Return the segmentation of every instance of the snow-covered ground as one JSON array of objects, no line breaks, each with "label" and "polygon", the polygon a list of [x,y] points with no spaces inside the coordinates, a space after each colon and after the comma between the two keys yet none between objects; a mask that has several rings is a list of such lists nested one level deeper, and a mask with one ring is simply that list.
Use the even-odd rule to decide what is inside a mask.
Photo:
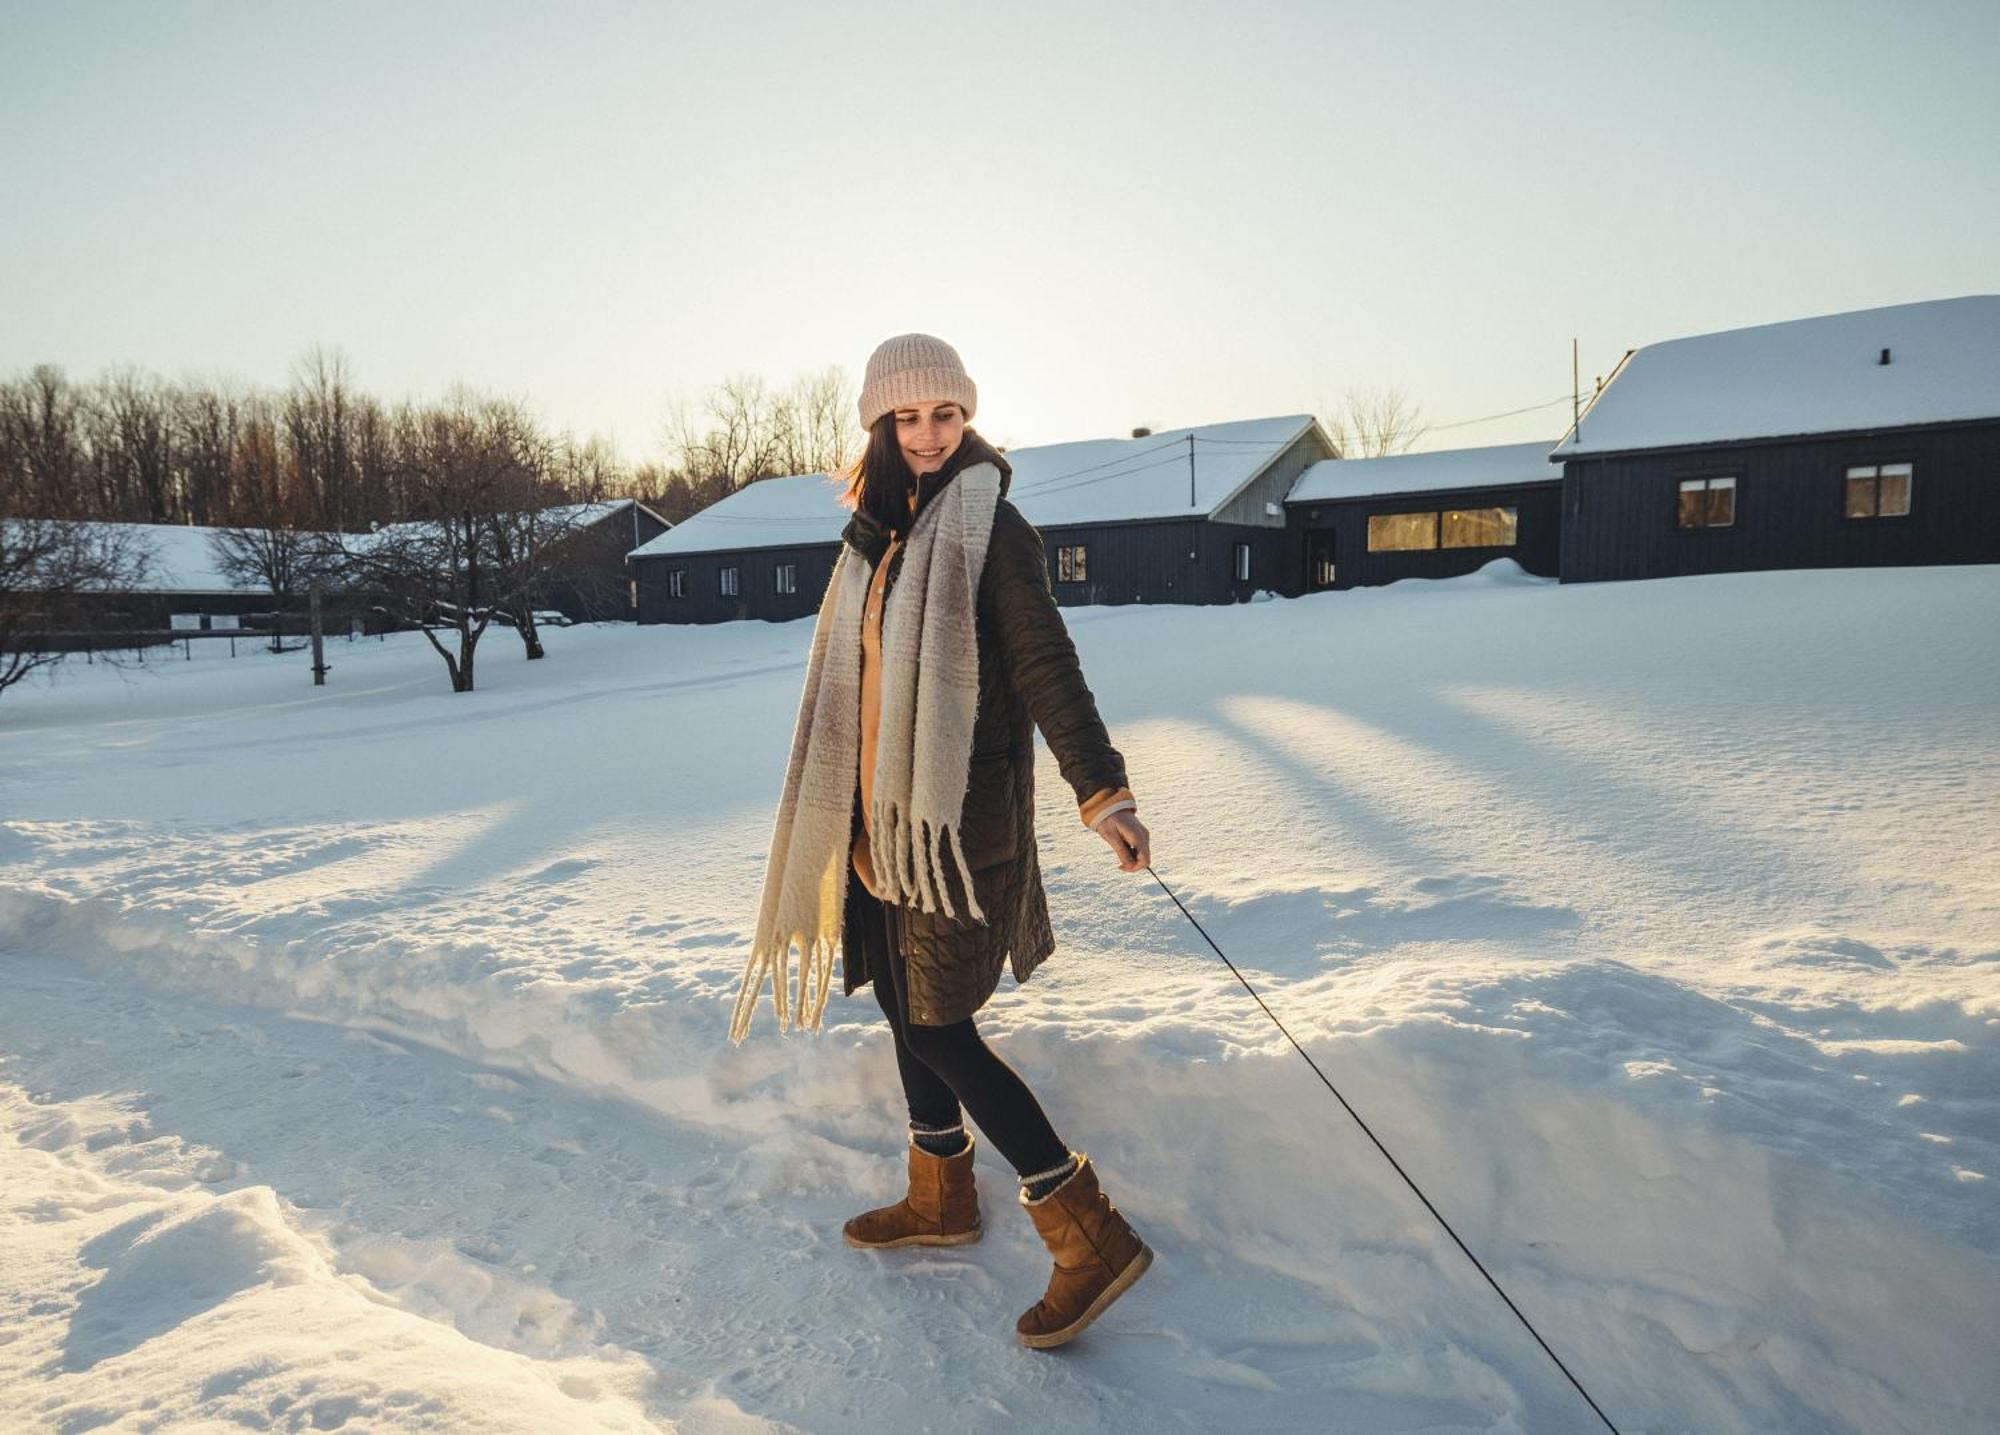
[{"label": "snow-covered ground", "polygon": [[[1047,1271],[1005,1166],[981,1148],[987,1239],[952,1251],[856,1253],[839,1240],[841,1220],[900,1191],[903,1120],[886,1031],[870,995],[830,1004],[825,1034],[778,1038],[767,1000],[742,1048],[725,1039],[810,634],[804,624],[556,630],[541,664],[489,634],[474,695],[454,697],[422,640],[336,644],[329,687],[313,690],[299,655],[157,659],[142,672],[71,666],[0,701],[0,1427],[523,1430],[1592,1431],[1595,1420],[1146,873],[1121,874],[1041,753],[1038,821],[1059,951],[1024,990],[1007,981],[982,1020],[1160,1254],[1149,1277],[1070,1349],[1031,1353],[1010,1338]],[[2000,854],[2000,567],[1772,573],[1561,587],[1498,569],[1470,578],[1221,608],[1079,609],[1066,614],[1154,836],[1154,868],[1249,975],[1626,1432],[1970,1432],[2000,1408]]]}]

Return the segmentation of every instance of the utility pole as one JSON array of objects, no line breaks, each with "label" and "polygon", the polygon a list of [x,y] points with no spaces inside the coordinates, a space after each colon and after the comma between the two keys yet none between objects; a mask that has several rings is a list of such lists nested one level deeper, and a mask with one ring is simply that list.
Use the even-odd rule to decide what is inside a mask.
[{"label": "utility pole", "polygon": [[312,669],[315,686],[324,686],[327,669],[323,655],[323,631],[320,581],[316,577],[309,583],[309,607],[312,653]]},{"label": "utility pole", "polygon": [[1573,335],[1572,344],[1573,415],[1572,435],[1580,424],[1580,385],[1578,351],[1578,339]]},{"label": "utility pole", "polygon": [[1191,433],[1187,436],[1190,489],[1190,507],[1194,508],[1197,504],[1195,474],[1195,436]]}]

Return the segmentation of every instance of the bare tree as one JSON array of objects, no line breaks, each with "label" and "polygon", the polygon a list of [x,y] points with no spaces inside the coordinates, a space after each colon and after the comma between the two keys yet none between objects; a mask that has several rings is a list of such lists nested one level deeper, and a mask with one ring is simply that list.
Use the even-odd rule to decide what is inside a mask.
[{"label": "bare tree", "polygon": [[1420,406],[1400,386],[1366,389],[1352,387],[1345,391],[1339,404],[1330,406],[1321,419],[1340,456],[1349,458],[1380,457],[1408,451],[1426,431]]},{"label": "bare tree", "polygon": [[[475,649],[504,595],[493,555],[493,518],[519,499],[524,461],[517,407],[458,388],[438,405],[400,410],[394,421],[394,448],[400,481],[416,513],[411,519],[370,533],[339,539],[342,574],[351,589],[364,586],[393,616],[420,628],[444,661],[455,693],[473,691]],[[456,648],[447,646],[440,633],[453,634]]]},{"label": "bare tree", "polygon": [[281,423],[267,399],[250,400],[232,455],[236,481],[233,506],[236,523],[220,527],[210,537],[210,550],[218,570],[239,586],[262,585],[271,595],[275,619],[271,637],[272,652],[282,651],[282,619],[314,578],[328,575],[332,567],[327,536],[313,528],[314,505],[304,491],[282,437]]},{"label": "bare tree", "polygon": [[0,492],[0,692],[64,656],[63,638],[88,624],[80,600],[93,591],[134,587],[144,580],[151,555],[134,526],[42,517],[7,517],[5,492]]},{"label": "bare tree", "polygon": [[813,472],[832,472],[845,464],[853,451],[853,386],[843,370],[832,366],[798,376],[786,390],[774,390],[761,376],[740,373],[708,388],[698,409],[682,398],[670,402],[665,441],[674,461],[672,473],[682,479],[696,509],[761,478]]},{"label": "bare tree", "polygon": [[293,381],[284,400],[285,427],[294,463],[316,501],[319,523],[328,528],[341,528],[367,521],[354,482],[353,450],[355,405],[344,353],[315,344],[294,364]]},{"label": "bare tree", "polygon": [[83,434],[85,398],[56,365],[37,365],[18,381],[0,384],[0,493],[4,493],[15,516],[81,516],[87,460]]}]

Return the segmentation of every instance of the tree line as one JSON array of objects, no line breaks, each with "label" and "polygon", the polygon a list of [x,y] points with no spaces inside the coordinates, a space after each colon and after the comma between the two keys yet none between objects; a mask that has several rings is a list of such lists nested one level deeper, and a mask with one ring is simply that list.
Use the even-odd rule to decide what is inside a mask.
[{"label": "tree line", "polygon": [[[228,380],[172,380],[125,365],[81,383],[49,363],[0,381],[0,516],[236,526],[282,517],[298,526],[350,532],[421,517],[427,489],[413,480],[413,437],[436,411],[464,403],[462,385],[437,402],[389,402],[356,386],[341,352],[316,345],[297,361],[287,385],[271,390]],[[665,404],[660,458],[632,463],[601,439],[551,433],[520,402],[479,395],[480,403],[508,402],[552,484],[574,501],[633,496],[676,523],[748,482],[780,475],[834,470],[853,457],[853,382],[835,365],[777,387],[752,374],[729,377],[692,399],[681,395]]]},{"label": "tree line", "polygon": [[753,480],[844,466],[851,451],[852,382],[835,366],[801,376],[785,389],[742,375],[672,403],[663,428],[665,460],[630,465],[604,442],[551,431],[523,402],[455,385],[437,400],[389,404],[356,387],[339,352],[315,347],[296,364],[287,387],[266,391],[228,382],[170,381],[126,367],[79,384],[50,364],[0,382],[0,691],[59,657],[84,629],[103,626],[104,595],[143,586],[151,560],[146,525],[191,524],[211,528],[214,563],[236,585],[265,588],[277,613],[293,609],[315,581],[403,625],[422,629],[444,660],[455,691],[471,690],[477,639],[496,617],[519,633],[529,658],[542,656],[535,609],[557,583],[579,592],[602,586],[620,554],[587,551],[587,504],[633,496],[675,523]]}]

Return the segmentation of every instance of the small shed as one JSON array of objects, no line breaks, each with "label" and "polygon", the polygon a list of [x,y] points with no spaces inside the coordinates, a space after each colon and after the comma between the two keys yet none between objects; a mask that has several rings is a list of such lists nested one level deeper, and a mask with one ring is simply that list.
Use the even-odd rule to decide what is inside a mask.
[{"label": "small shed", "polygon": [[1305,470],[1284,500],[1292,534],[1291,557],[1298,593],[1376,585],[1411,577],[1441,578],[1471,572],[1497,557],[1510,557],[1529,573],[1557,577],[1562,540],[1560,525],[1560,476],[1550,471],[1548,441],[1379,457],[1322,461]]},{"label": "small shed", "polygon": [[2000,296],[1969,296],[1822,316],[1666,341],[1632,351],[1551,456],[1563,472],[1563,581],[1587,581],[1780,568],[2000,562]]}]

